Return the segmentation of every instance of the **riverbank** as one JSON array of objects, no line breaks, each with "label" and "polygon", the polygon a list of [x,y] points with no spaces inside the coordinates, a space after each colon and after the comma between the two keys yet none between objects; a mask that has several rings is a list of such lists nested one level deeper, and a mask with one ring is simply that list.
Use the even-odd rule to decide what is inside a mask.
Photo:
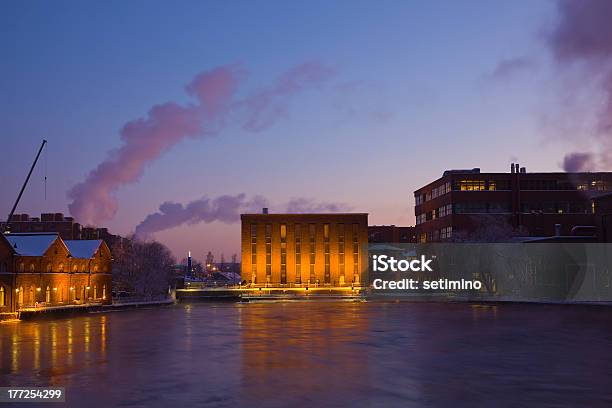
[{"label": "riverbank", "polygon": [[110,311],[151,307],[158,307],[176,304],[174,299],[162,299],[164,300],[147,301],[119,302],[106,305],[100,304],[91,304],[36,308],[27,309],[14,313],[16,319],[22,320],[26,320],[69,315],[75,315],[89,313],[102,313]]}]

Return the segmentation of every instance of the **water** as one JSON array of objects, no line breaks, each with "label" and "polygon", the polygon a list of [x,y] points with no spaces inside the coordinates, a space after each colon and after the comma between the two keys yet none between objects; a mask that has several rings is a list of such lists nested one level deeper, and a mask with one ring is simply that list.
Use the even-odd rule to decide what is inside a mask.
[{"label": "water", "polygon": [[62,319],[0,324],[0,386],[65,386],[69,407],[152,407],[159,406],[238,407],[334,407],[445,407],[449,406],[540,407],[585,407],[612,406],[612,309],[592,307],[525,305],[482,306],[465,304],[399,303],[302,302],[298,303],[198,304],[80,316]]}]

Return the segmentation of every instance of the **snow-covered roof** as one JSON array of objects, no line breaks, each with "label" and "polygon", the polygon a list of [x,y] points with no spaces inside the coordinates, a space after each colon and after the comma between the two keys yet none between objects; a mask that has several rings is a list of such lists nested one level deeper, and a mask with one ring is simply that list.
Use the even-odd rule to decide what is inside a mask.
[{"label": "snow-covered roof", "polygon": [[5,237],[9,242],[17,254],[23,256],[43,256],[49,248],[58,237],[57,233],[38,233],[40,234],[32,233],[31,234],[25,233],[22,234],[18,233],[11,233],[9,234],[5,234]]},{"label": "snow-covered roof", "polygon": [[94,257],[96,252],[102,243],[102,240],[98,239],[99,240],[66,240],[64,241],[69,250],[70,254],[75,258],[86,258],[88,259]]}]

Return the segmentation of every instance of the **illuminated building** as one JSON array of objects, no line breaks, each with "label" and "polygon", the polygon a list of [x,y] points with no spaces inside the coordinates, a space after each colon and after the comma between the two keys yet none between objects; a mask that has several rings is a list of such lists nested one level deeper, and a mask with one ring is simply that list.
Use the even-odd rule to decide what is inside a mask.
[{"label": "illuminated building", "polygon": [[101,240],[63,240],[58,234],[24,234],[12,233],[2,236],[0,243],[0,267],[2,271],[0,282],[0,311],[11,312],[33,307],[60,306],[93,303],[110,303],[111,299],[112,271],[112,257],[107,245]]},{"label": "illuminated building", "polygon": [[265,208],[262,214],[241,214],[241,223],[242,261],[241,274],[243,282],[256,286],[289,287],[320,286],[343,286],[360,285],[367,282],[368,259],[367,248],[367,213],[299,214],[268,214]]},{"label": "illuminated building", "polygon": [[512,164],[510,173],[481,173],[479,169],[445,171],[442,177],[415,191],[416,236],[419,242],[462,241],[488,240],[495,241],[508,240],[511,236],[540,237],[559,235],[570,236],[584,234],[595,230],[597,218],[594,212],[593,197],[612,190],[612,172],[583,173],[552,172],[548,173],[529,173],[517,164]]}]

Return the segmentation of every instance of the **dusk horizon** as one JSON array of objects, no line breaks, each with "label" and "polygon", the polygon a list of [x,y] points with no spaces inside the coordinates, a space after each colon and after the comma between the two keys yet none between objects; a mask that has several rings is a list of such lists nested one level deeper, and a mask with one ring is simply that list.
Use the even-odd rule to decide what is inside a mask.
[{"label": "dusk horizon", "polygon": [[[570,96],[564,88],[588,69],[589,57],[555,45],[572,27],[572,8],[563,2],[494,5],[476,1],[461,6],[448,2],[396,4],[388,9],[374,9],[365,3],[326,5],[325,17],[318,15],[316,6],[272,4],[254,7],[236,3],[225,8],[197,2],[171,13],[165,3],[147,3],[150,14],[139,14],[140,5],[111,3],[91,9],[75,3],[19,5],[8,3],[3,18],[10,31],[0,45],[7,55],[0,84],[7,92],[0,97],[2,130],[6,151],[16,152],[2,160],[4,193],[0,210],[7,215],[42,138],[49,141],[16,212],[39,216],[44,212],[63,212],[82,224],[108,228],[114,234],[131,235],[146,220],[175,210],[173,222],[145,235],[166,244],[180,260],[190,250],[201,260],[208,251],[227,256],[239,252],[239,222],[234,213],[270,207],[272,211],[350,211],[370,213],[370,224],[415,225],[413,191],[439,178],[444,170],[479,168],[487,172],[508,172],[510,163],[518,162],[530,171],[562,171],[565,164],[577,169],[610,170],[607,159],[591,162],[582,152],[602,153],[607,142],[597,127],[599,83],[595,80]],[[587,104],[567,117],[568,102],[579,103],[594,95],[591,112]],[[264,29],[257,24],[258,16],[273,17],[275,23]],[[208,213],[196,217],[187,213],[188,209],[205,206]],[[228,32],[216,22],[229,20],[239,29]],[[360,24],[338,24],[350,18],[367,24],[367,35]],[[121,9],[122,19],[112,18]],[[163,22],[163,32],[154,28]]]}]

